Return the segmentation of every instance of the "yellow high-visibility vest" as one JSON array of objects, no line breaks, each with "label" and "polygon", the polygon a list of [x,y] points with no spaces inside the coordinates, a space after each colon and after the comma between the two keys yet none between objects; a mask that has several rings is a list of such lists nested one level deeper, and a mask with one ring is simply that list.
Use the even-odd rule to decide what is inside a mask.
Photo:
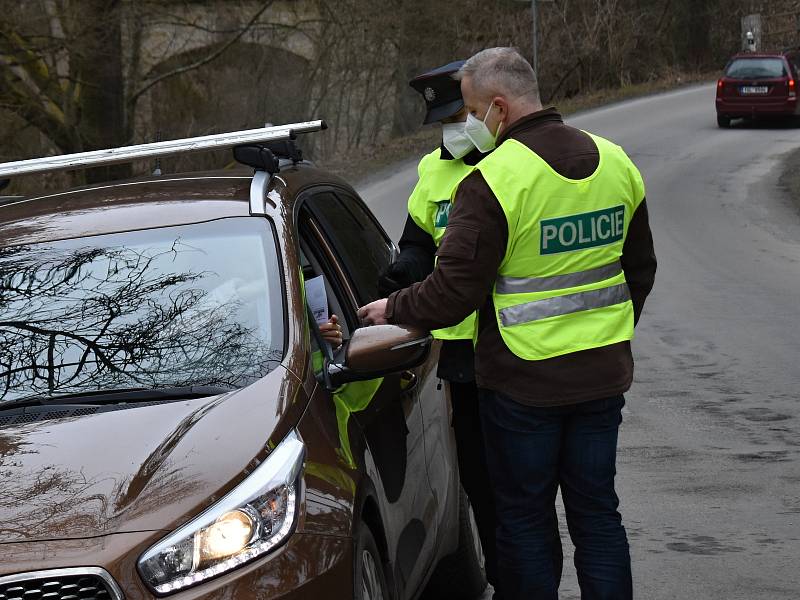
[{"label": "yellow high-visibility vest", "polygon": [[[419,227],[431,235],[437,247],[439,247],[446,228],[452,204],[452,196],[460,181],[472,171],[473,167],[464,163],[461,159],[447,160],[442,158],[440,148],[423,157],[418,166],[419,179],[408,201],[408,213]],[[475,330],[476,317],[474,313],[457,325],[431,332],[434,338],[448,340],[473,339]]]},{"label": "yellow high-visibility vest", "polygon": [[620,259],[630,220],[644,197],[644,185],[639,171],[620,147],[600,137],[592,136],[599,150],[599,163],[595,172],[585,179],[574,180],[561,176],[546,161],[520,142],[509,138],[476,166],[499,201],[508,222],[508,244],[493,291],[495,314],[503,341],[514,354],[526,360],[540,360],[633,339],[633,308]]}]

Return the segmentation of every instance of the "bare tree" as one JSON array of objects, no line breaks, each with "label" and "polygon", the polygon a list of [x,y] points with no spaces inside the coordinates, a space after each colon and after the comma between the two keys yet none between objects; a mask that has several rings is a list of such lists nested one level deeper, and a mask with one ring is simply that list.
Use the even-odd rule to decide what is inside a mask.
[{"label": "bare tree", "polygon": [[[0,23],[0,112],[10,116],[0,127],[1,152],[18,157],[24,147],[64,153],[153,140],[159,131],[167,138],[200,134],[231,127],[256,126],[268,120],[325,117],[332,130],[302,142],[310,155],[324,159],[376,147],[392,137],[407,134],[420,126],[423,105],[407,81],[422,71],[492,46],[516,46],[527,56],[532,56],[530,4],[513,0],[499,0],[490,6],[478,0],[464,0],[456,5],[420,0],[299,0],[290,3],[271,0],[187,0],[165,3],[154,0],[0,0],[0,9],[9,17]],[[777,43],[791,43],[793,15],[800,14],[799,0],[559,0],[542,4],[540,12],[539,80],[544,99],[550,101],[596,90],[658,79],[670,71],[718,69],[739,46],[739,20],[751,11],[776,16],[767,26]],[[218,155],[173,161],[180,168],[208,167],[229,159]],[[89,172],[90,181],[129,174],[128,166]]]},{"label": "bare tree", "polygon": [[[163,70],[159,61],[142,73],[142,30],[145,22],[165,20],[171,23],[173,34],[179,27],[203,30],[203,24],[179,19],[172,11],[187,10],[188,3],[164,5],[150,0],[39,0],[23,3],[1,0],[0,9],[9,17],[0,23],[0,107],[12,113],[45,136],[55,150],[66,153],[125,145],[133,142],[138,101],[152,88],[169,79],[200,68],[220,59],[228,49],[261,21],[274,0],[263,0],[242,23],[223,33],[205,30],[217,40],[205,53]],[[130,175],[130,166],[123,165],[88,170],[87,181],[97,181]],[[233,8],[244,8],[238,3]]]}]

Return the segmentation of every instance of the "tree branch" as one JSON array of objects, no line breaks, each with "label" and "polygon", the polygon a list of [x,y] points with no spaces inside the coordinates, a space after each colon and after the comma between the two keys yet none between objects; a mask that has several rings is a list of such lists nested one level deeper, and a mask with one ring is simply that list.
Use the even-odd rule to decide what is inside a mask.
[{"label": "tree branch", "polygon": [[100,345],[82,335],[67,331],[54,330],[45,329],[31,325],[29,323],[17,321],[8,321],[6,322],[0,322],[0,327],[6,327],[19,329],[42,335],[56,335],[70,339],[76,340],[91,348],[93,353],[100,361],[105,366],[112,371],[123,372],[108,359],[105,352]]},{"label": "tree branch", "polygon": [[134,106],[139,97],[157,84],[165,80],[173,77],[199,68],[213,61],[221,55],[248,32],[264,12],[273,4],[274,0],[267,0],[262,6],[239,32],[215,51],[209,55],[195,62],[177,68],[161,75],[150,81],[133,93],[129,99],[129,105]]}]

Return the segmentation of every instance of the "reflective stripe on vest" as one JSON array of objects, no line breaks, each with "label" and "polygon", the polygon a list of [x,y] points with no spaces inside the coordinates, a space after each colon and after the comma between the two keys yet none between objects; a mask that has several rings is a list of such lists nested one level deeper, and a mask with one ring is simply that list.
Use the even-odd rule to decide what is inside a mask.
[{"label": "reflective stripe on vest", "polygon": [[[431,236],[436,246],[440,245],[448,222],[452,199],[459,182],[472,171],[473,167],[465,164],[462,160],[441,160],[441,149],[436,149],[421,159],[418,168],[419,179],[408,201],[408,212],[416,224]],[[474,313],[458,325],[430,332],[434,338],[446,340],[472,340],[474,336],[476,317]]]},{"label": "reflective stripe on vest", "polygon": [[622,270],[621,262],[618,260],[608,265],[584,271],[548,277],[526,278],[509,277],[499,276],[496,282],[496,293],[505,294],[528,293],[563,289],[595,283],[617,276]]},{"label": "reflective stripe on vest", "polygon": [[631,300],[627,283],[623,283],[611,287],[565,295],[521,304],[499,310],[499,314],[502,324],[506,327],[527,323],[551,317],[611,306]]}]

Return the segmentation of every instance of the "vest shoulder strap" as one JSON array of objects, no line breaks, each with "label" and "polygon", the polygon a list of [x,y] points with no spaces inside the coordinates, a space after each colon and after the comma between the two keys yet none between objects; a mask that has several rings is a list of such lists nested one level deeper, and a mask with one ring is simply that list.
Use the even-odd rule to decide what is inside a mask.
[{"label": "vest shoulder strap", "polygon": [[418,176],[420,177],[430,168],[432,164],[439,161],[441,156],[441,148],[437,148],[429,153],[423,156],[420,160],[418,164]]},{"label": "vest shoulder strap", "polygon": [[609,160],[615,164],[616,168],[623,169],[628,175],[632,189],[632,197],[634,198],[635,206],[638,206],[645,197],[645,187],[643,179],[639,170],[627,154],[622,147],[606,139],[589,132],[583,132],[588,134],[595,142],[600,150],[605,153]]}]

